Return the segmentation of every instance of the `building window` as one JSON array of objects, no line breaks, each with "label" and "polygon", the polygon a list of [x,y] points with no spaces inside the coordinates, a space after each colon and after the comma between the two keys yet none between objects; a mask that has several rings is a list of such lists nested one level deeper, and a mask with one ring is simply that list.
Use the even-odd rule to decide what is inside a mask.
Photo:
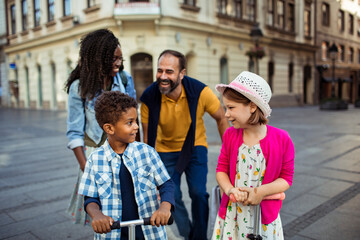
[{"label": "building window", "polygon": [[344,30],[344,24],[345,26],[344,19],[344,15],[345,17],[344,12],[345,11],[339,10],[338,15],[338,27],[339,31],[343,32]]},{"label": "building window", "polygon": [[274,62],[270,61],[272,62],[268,62],[268,83],[270,87],[273,91],[273,93],[275,89],[273,88],[274,82],[273,84],[274,73],[275,69]]},{"label": "building window", "polygon": [[354,62],[354,50],[351,46],[349,49],[349,62],[352,63]]},{"label": "building window", "polygon": [[269,0],[268,3],[267,9],[268,7],[267,16],[267,23],[269,26],[273,26],[274,24],[274,0]]},{"label": "building window", "polygon": [[71,60],[67,60],[66,66],[67,70],[67,75],[70,75],[73,70],[72,65],[72,61]]},{"label": "building window", "polygon": [[246,5],[246,10],[247,16],[249,21],[255,22],[256,20],[256,5],[255,0],[245,0],[247,1],[246,3],[247,7]]},{"label": "building window", "polygon": [[40,65],[37,66],[38,78],[38,94],[39,106],[41,107],[43,106],[43,102],[42,87],[42,70]]},{"label": "building window", "polygon": [[40,0],[34,0],[34,25],[35,27],[40,26],[40,18],[41,14],[40,9]]},{"label": "building window", "polygon": [[28,26],[27,21],[27,2],[26,0],[22,0],[21,4],[22,10],[22,30],[25,31],[26,31],[28,27],[27,24]]},{"label": "building window", "polygon": [[235,17],[238,19],[242,19],[242,0],[235,0]]},{"label": "building window", "polygon": [[10,9],[11,25],[11,34],[16,34],[16,11],[15,4],[11,4],[13,5],[10,5]]},{"label": "building window", "polygon": [[287,30],[291,32],[295,32],[295,10],[294,5],[293,3],[289,3],[288,6],[287,19],[288,17],[287,26]]},{"label": "building window", "polygon": [[288,89],[289,93],[292,93],[293,91],[293,76],[294,68],[294,64],[291,62],[288,67],[289,67],[288,72],[289,76],[287,77],[289,77],[288,82],[289,80],[288,85]]},{"label": "building window", "polygon": [[225,15],[227,14],[226,7],[227,9],[227,0],[218,0],[218,13]]},{"label": "building window", "polygon": [[48,3],[48,22],[54,21],[55,10],[54,5],[54,0],[49,0],[47,1]]},{"label": "building window", "polygon": [[310,37],[311,35],[311,11],[309,10],[305,10],[304,13],[304,33],[305,37]]},{"label": "building window", "polygon": [[87,2],[87,6],[88,8],[92,7],[96,5],[96,0],[88,0]]},{"label": "building window", "polygon": [[71,0],[63,0],[63,16],[67,16],[71,15]]},{"label": "building window", "polygon": [[328,52],[329,46],[329,42],[325,41],[323,41],[322,44],[322,52],[321,57],[323,61],[324,59],[324,61],[328,59],[329,57],[329,50]]},{"label": "building window", "polygon": [[343,63],[345,60],[345,49],[344,45],[340,45],[340,53],[339,51],[340,57],[340,59]]},{"label": "building window", "polygon": [[228,62],[226,58],[222,57],[220,60],[220,83],[224,84],[228,84]]},{"label": "building window", "polygon": [[55,63],[51,63],[51,69],[52,85],[52,100],[54,109],[58,108],[57,107],[57,90],[56,73],[56,67]]},{"label": "building window", "polygon": [[352,34],[354,33],[354,16],[353,15],[349,15],[349,33]]},{"label": "building window", "polygon": [[184,0],[184,3],[185,5],[196,6],[196,0]]},{"label": "building window", "polygon": [[330,26],[330,7],[328,3],[322,3],[322,9],[321,7],[322,15],[322,25],[325,26]]},{"label": "building window", "polygon": [[285,7],[284,2],[283,0],[279,0],[277,3],[277,25],[279,29],[284,29],[284,20],[285,22],[284,7]]},{"label": "building window", "polygon": [[27,107],[30,107],[30,88],[29,75],[29,71],[27,66],[25,66],[25,74],[26,90],[26,95]]},{"label": "building window", "polygon": [[358,64],[360,64],[360,49],[358,49],[358,55],[357,53],[358,60]]}]

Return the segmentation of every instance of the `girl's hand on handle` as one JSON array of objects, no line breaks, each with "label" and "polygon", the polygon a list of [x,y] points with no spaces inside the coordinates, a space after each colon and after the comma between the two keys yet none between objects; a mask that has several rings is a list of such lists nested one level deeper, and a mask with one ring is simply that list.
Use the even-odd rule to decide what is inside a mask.
[{"label": "girl's hand on handle", "polygon": [[114,222],[114,220],[109,216],[107,216],[103,214],[100,212],[101,213],[96,213],[93,218],[92,221],[91,226],[92,224],[93,230],[97,233],[101,233],[99,234],[111,232],[111,226]]},{"label": "girl's hand on handle", "polygon": [[257,187],[255,188],[246,187],[242,187],[240,189],[248,193],[248,197],[243,203],[244,207],[246,205],[259,205],[262,200],[263,200],[264,196],[261,192],[260,190],[259,192]]},{"label": "girl's hand on handle", "polygon": [[151,225],[154,226],[156,225],[157,227],[167,225],[168,223],[168,221],[171,215],[171,205],[169,202],[163,201],[160,205],[159,209],[154,212],[151,217],[150,220]]},{"label": "girl's hand on handle", "polygon": [[236,202],[244,202],[248,197],[248,192],[240,191],[240,188],[238,188],[232,187],[234,188],[230,188],[226,194],[228,195],[231,201],[235,203]]}]

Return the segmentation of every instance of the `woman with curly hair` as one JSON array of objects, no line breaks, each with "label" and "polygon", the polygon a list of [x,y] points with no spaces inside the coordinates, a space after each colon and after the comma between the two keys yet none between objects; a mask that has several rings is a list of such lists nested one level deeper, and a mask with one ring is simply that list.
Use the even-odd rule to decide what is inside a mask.
[{"label": "woman with curly hair", "polygon": [[74,223],[88,224],[90,219],[83,209],[83,197],[77,194],[79,183],[81,179],[87,158],[93,150],[102,145],[106,139],[106,135],[95,119],[95,114],[94,107],[96,98],[104,91],[121,91],[136,99],[136,94],[132,78],[129,73],[123,71],[123,59],[121,47],[119,41],[112,32],[106,29],[101,29],[87,34],[81,39],[79,57],[78,63],[76,67],[71,73],[66,83],[65,89],[69,95],[68,100],[67,135],[69,142],[67,147],[72,150],[79,164],[78,178],[71,199],[67,212],[72,215]]}]

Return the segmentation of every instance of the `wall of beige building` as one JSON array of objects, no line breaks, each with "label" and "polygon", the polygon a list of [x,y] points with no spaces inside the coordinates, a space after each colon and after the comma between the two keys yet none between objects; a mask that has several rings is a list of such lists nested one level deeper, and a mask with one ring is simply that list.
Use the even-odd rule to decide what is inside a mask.
[{"label": "wall of beige building", "polygon": [[[125,70],[131,72],[131,56],[138,53],[145,53],[152,56],[153,80],[155,80],[158,56],[165,49],[174,49],[186,54],[188,61],[187,71],[189,76],[196,78],[210,86],[214,90],[215,85],[220,82],[220,58],[226,58],[228,65],[228,82],[232,81],[241,71],[248,70],[249,59],[244,53],[255,45],[249,37],[249,30],[231,26],[220,26],[216,19],[216,4],[202,4],[207,1],[199,1],[202,5],[199,14],[190,14],[186,11],[179,11],[179,1],[161,1],[161,17],[153,19],[125,19],[113,18],[113,1],[107,3],[102,3],[100,7],[86,13],[82,10],[86,7],[75,5],[73,10],[80,19],[80,24],[73,25],[73,18],[69,23],[67,19],[56,19],[54,24],[47,27],[45,22],[43,27],[37,31],[31,31],[27,34],[17,34],[16,38],[11,39],[12,44],[7,48],[9,62],[16,62],[20,93],[19,97],[19,107],[39,109],[66,109],[67,103],[67,95],[64,91],[64,85],[69,73],[69,65],[74,68],[78,58],[79,44],[80,38],[83,34],[103,27],[110,28],[120,40],[125,60]],[[310,65],[314,70],[313,57],[311,51],[295,50],[294,45],[290,47],[273,46],[270,37],[265,35],[260,43],[266,49],[266,56],[260,60],[259,74],[268,80],[268,65],[270,61],[274,62],[273,101],[276,106],[302,104],[303,84],[303,70],[305,65]],[[314,80],[312,76],[307,86],[307,97],[308,103],[313,103],[314,87]],[[294,65],[293,91],[289,93],[288,66],[291,61]],[[41,66],[42,89],[40,95],[38,66]],[[56,66],[55,82],[52,73],[52,64]],[[15,71],[11,71],[8,76],[15,78]],[[28,69],[29,86],[27,85],[26,68]],[[261,16],[259,20],[263,27],[263,20]],[[33,40],[27,42],[26,37]],[[43,36],[39,38],[34,34]],[[43,100],[41,105],[40,96]]]}]

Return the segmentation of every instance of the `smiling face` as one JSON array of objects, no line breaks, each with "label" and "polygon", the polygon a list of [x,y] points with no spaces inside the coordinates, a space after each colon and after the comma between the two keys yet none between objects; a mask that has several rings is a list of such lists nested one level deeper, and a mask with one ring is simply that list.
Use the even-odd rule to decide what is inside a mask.
[{"label": "smiling face", "polygon": [[181,87],[181,80],[183,79],[185,72],[185,68],[180,71],[179,60],[178,58],[174,56],[169,54],[164,54],[166,55],[161,56],[158,62],[158,67],[156,77],[160,92],[163,94],[168,94],[172,92],[179,87]]},{"label": "smiling face", "polygon": [[114,77],[119,71],[123,61],[122,51],[121,50],[120,45],[118,45],[115,50],[114,52],[112,68],[111,75],[112,76]]},{"label": "smiling face", "polygon": [[256,105],[252,103],[252,102],[248,104],[240,103],[233,101],[225,97],[223,97],[223,102],[226,109],[225,117],[229,120],[236,129],[241,128],[245,128],[249,126],[248,121],[252,114],[256,109]]},{"label": "smiling face", "polygon": [[111,129],[109,132],[107,130],[109,142],[110,144],[115,143],[123,143],[125,144],[134,142],[139,128],[138,124],[136,122],[137,117],[137,113],[136,108],[132,107],[126,111],[122,113],[120,118],[119,119],[115,124],[109,124]]}]

